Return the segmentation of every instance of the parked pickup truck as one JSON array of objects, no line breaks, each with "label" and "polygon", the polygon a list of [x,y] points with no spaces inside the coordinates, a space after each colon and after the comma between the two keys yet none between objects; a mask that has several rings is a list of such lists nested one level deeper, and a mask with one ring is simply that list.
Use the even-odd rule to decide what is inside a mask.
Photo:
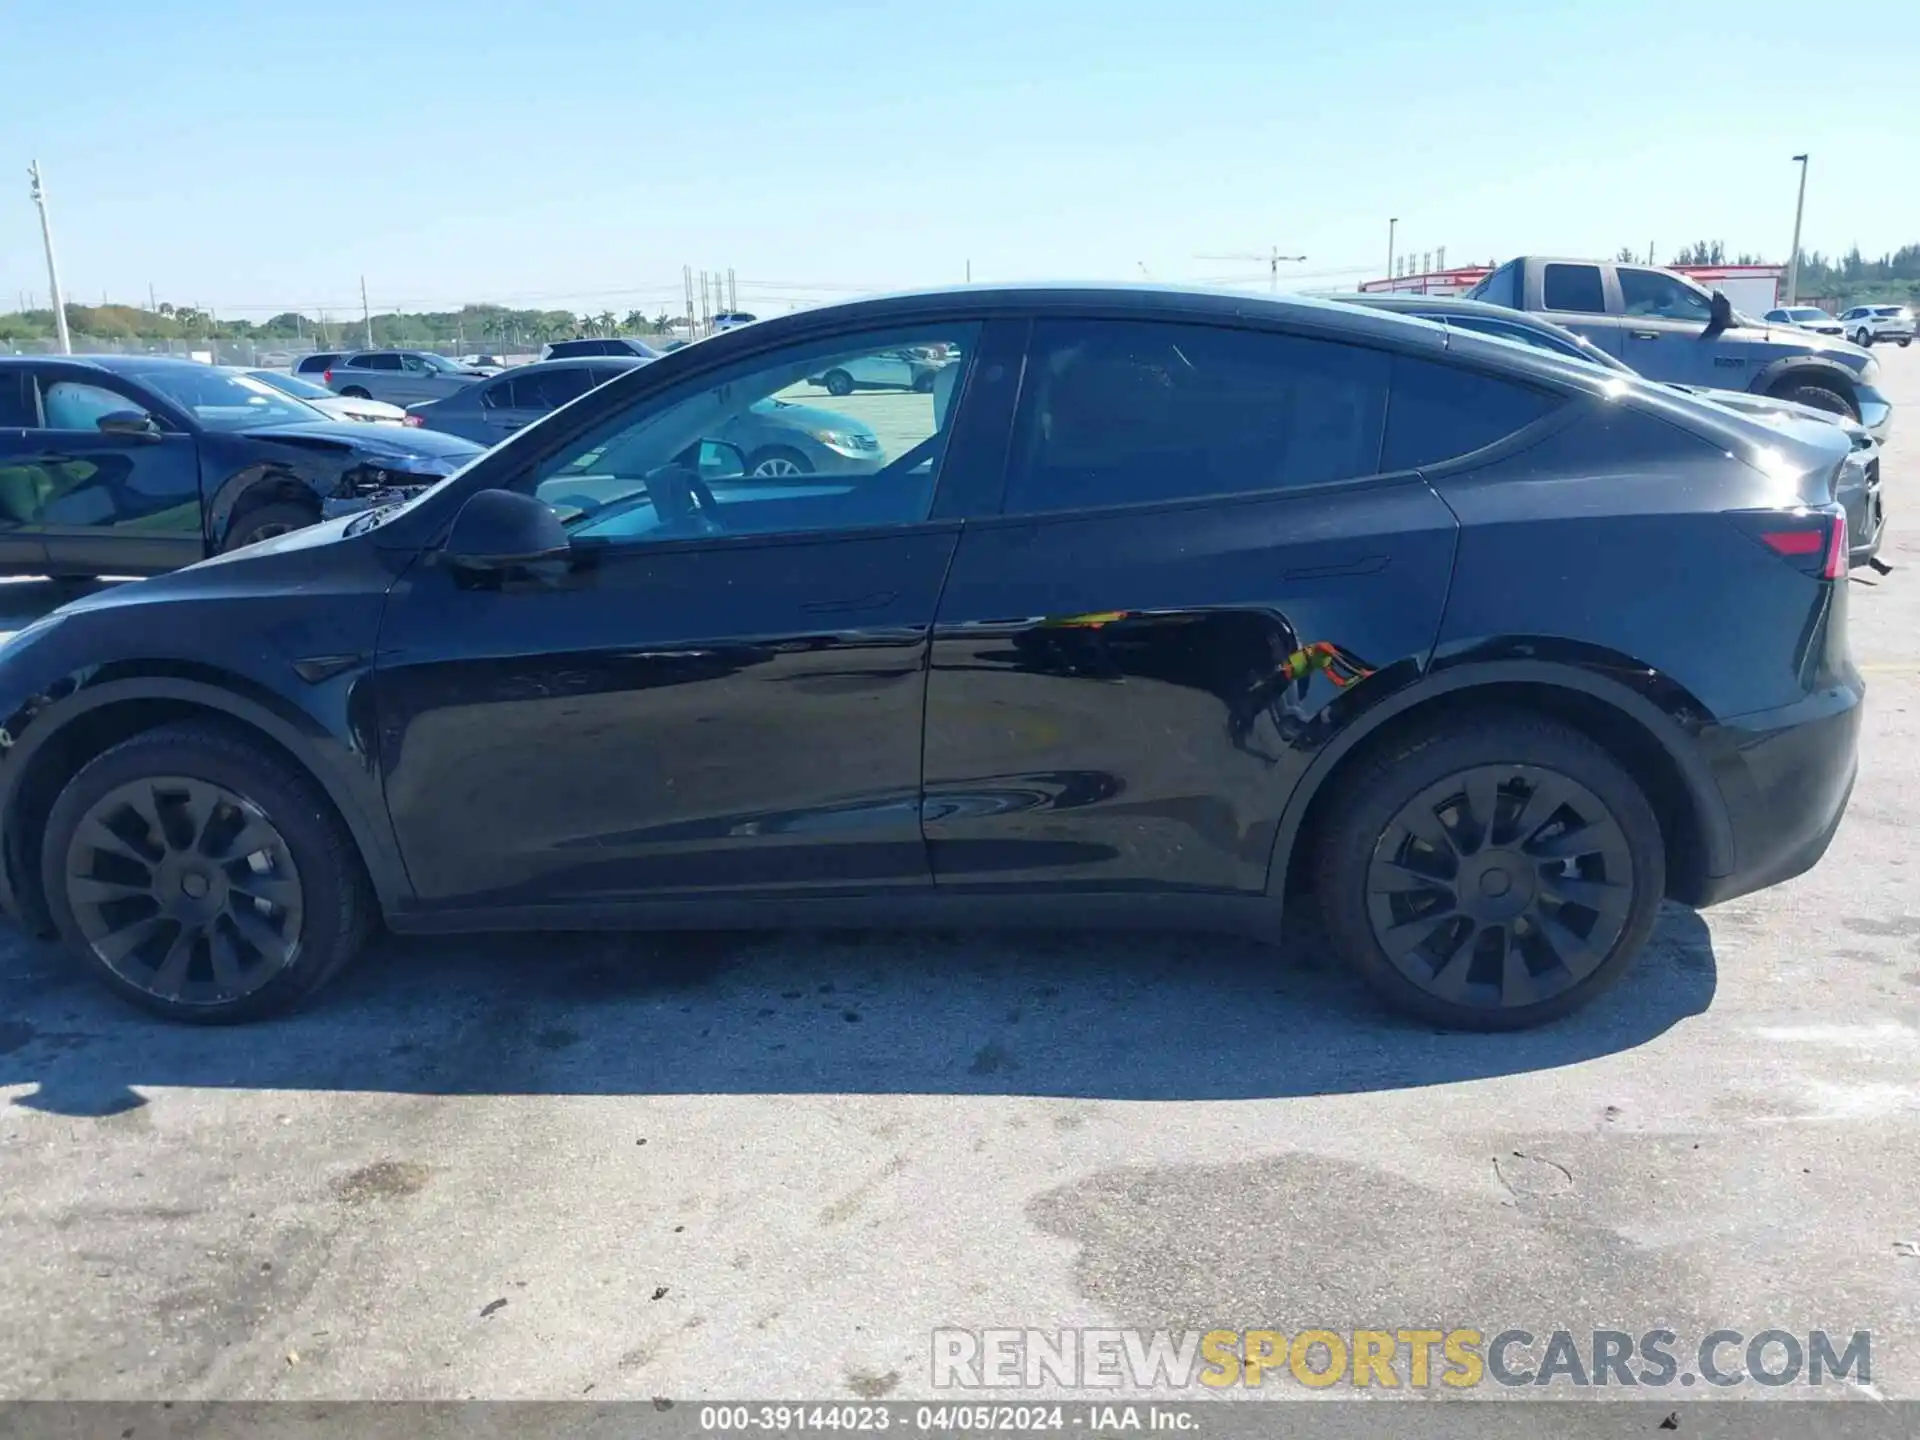
[{"label": "parked pickup truck", "polygon": [[1850,343],[1737,315],[1724,295],[1706,290],[1680,275],[1657,268],[1620,263],[1527,256],[1503,263],[1467,293],[1469,298],[1537,313],[1581,335],[1647,378],[1715,389],[1750,391],[1853,417],[1883,442],[1890,428],[1891,404],[1877,388],[1879,364],[1866,350]]}]

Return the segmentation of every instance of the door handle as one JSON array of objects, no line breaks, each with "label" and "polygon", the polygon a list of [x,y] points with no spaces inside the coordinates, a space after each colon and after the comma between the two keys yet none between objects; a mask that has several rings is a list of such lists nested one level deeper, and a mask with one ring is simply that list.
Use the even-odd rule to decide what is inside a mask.
[{"label": "door handle", "polygon": [[1659,332],[1655,331],[1640,330],[1630,331],[1632,338],[1647,340],[1657,340],[1660,336]]},{"label": "door handle", "polygon": [[892,603],[897,597],[897,592],[875,592],[866,595],[833,599],[806,603],[802,608],[809,613],[836,613],[880,609]]}]

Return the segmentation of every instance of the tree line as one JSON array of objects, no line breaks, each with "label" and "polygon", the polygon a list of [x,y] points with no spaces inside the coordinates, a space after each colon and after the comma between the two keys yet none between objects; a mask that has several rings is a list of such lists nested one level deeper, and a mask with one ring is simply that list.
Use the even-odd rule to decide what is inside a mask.
[{"label": "tree line", "polygon": [[[663,312],[649,316],[638,310],[577,315],[567,310],[519,309],[476,303],[454,311],[376,313],[370,318],[374,345],[403,347],[465,342],[475,349],[539,344],[574,337],[663,334],[684,320]],[[365,317],[314,317],[289,310],[262,322],[221,318],[196,308],[160,303],[154,308],[119,305],[65,305],[70,333],[114,341],[228,340],[322,348],[365,345],[369,326]],[[0,342],[45,340],[57,333],[51,308],[0,314]]]}]

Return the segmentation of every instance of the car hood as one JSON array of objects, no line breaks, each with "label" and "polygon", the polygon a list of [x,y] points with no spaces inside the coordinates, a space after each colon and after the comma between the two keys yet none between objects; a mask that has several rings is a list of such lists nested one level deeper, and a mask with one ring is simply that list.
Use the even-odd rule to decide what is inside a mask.
[{"label": "car hood", "polygon": [[869,425],[846,414],[795,402],[767,400],[756,403],[750,409],[753,414],[806,430],[832,429],[861,434],[874,434]]},{"label": "car hood", "polygon": [[389,431],[355,422],[345,421],[260,427],[241,432],[250,437],[278,441],[307,448],[345,450],[372,457],[399,459],[424,457],[463,461],[481,453],[484,447],[446,433],[420,429]]}]

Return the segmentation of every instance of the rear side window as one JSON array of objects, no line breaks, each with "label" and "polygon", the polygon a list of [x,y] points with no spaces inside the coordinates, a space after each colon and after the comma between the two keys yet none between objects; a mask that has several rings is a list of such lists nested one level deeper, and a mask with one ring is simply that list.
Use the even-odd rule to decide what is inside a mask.
[{"label": "rear side window", "polygon": [[1353,478],[1377,471],[1391,357],[1383,352],[1323,340],[1265,332],[1139,321],[1063,320],[1036,323],[1004,507],[1011,513],[1116,505],[1241,492],[1261,492]]},{"label": "rear side window", "polygon": [[1433,465],[1468,454],[1503,439],[1557,409],[1564,397],[1509,380],[1454,365],[1404,357],[1395,358],[1381,469],[1391,472]]},{"label": "rear side window", "polygon": [[1590,265],[1566,264],[1547,264],[1544,269],[1543,290],[1543,307],[1548,310],[1594,313],[1605,313],[1604,288],[1599,267]]},{"label": "rear side window", "polygon": [[321,373],[341,357],[336,353],[318,353],[301,358],[294,367],[293,373],[298,374]]},{"label": "rear side window", "polygon": [[513,401],[515,408],[551,411],[586,393],[591,387],[589,373],[583,366],[520,375],[513,381]]}]

